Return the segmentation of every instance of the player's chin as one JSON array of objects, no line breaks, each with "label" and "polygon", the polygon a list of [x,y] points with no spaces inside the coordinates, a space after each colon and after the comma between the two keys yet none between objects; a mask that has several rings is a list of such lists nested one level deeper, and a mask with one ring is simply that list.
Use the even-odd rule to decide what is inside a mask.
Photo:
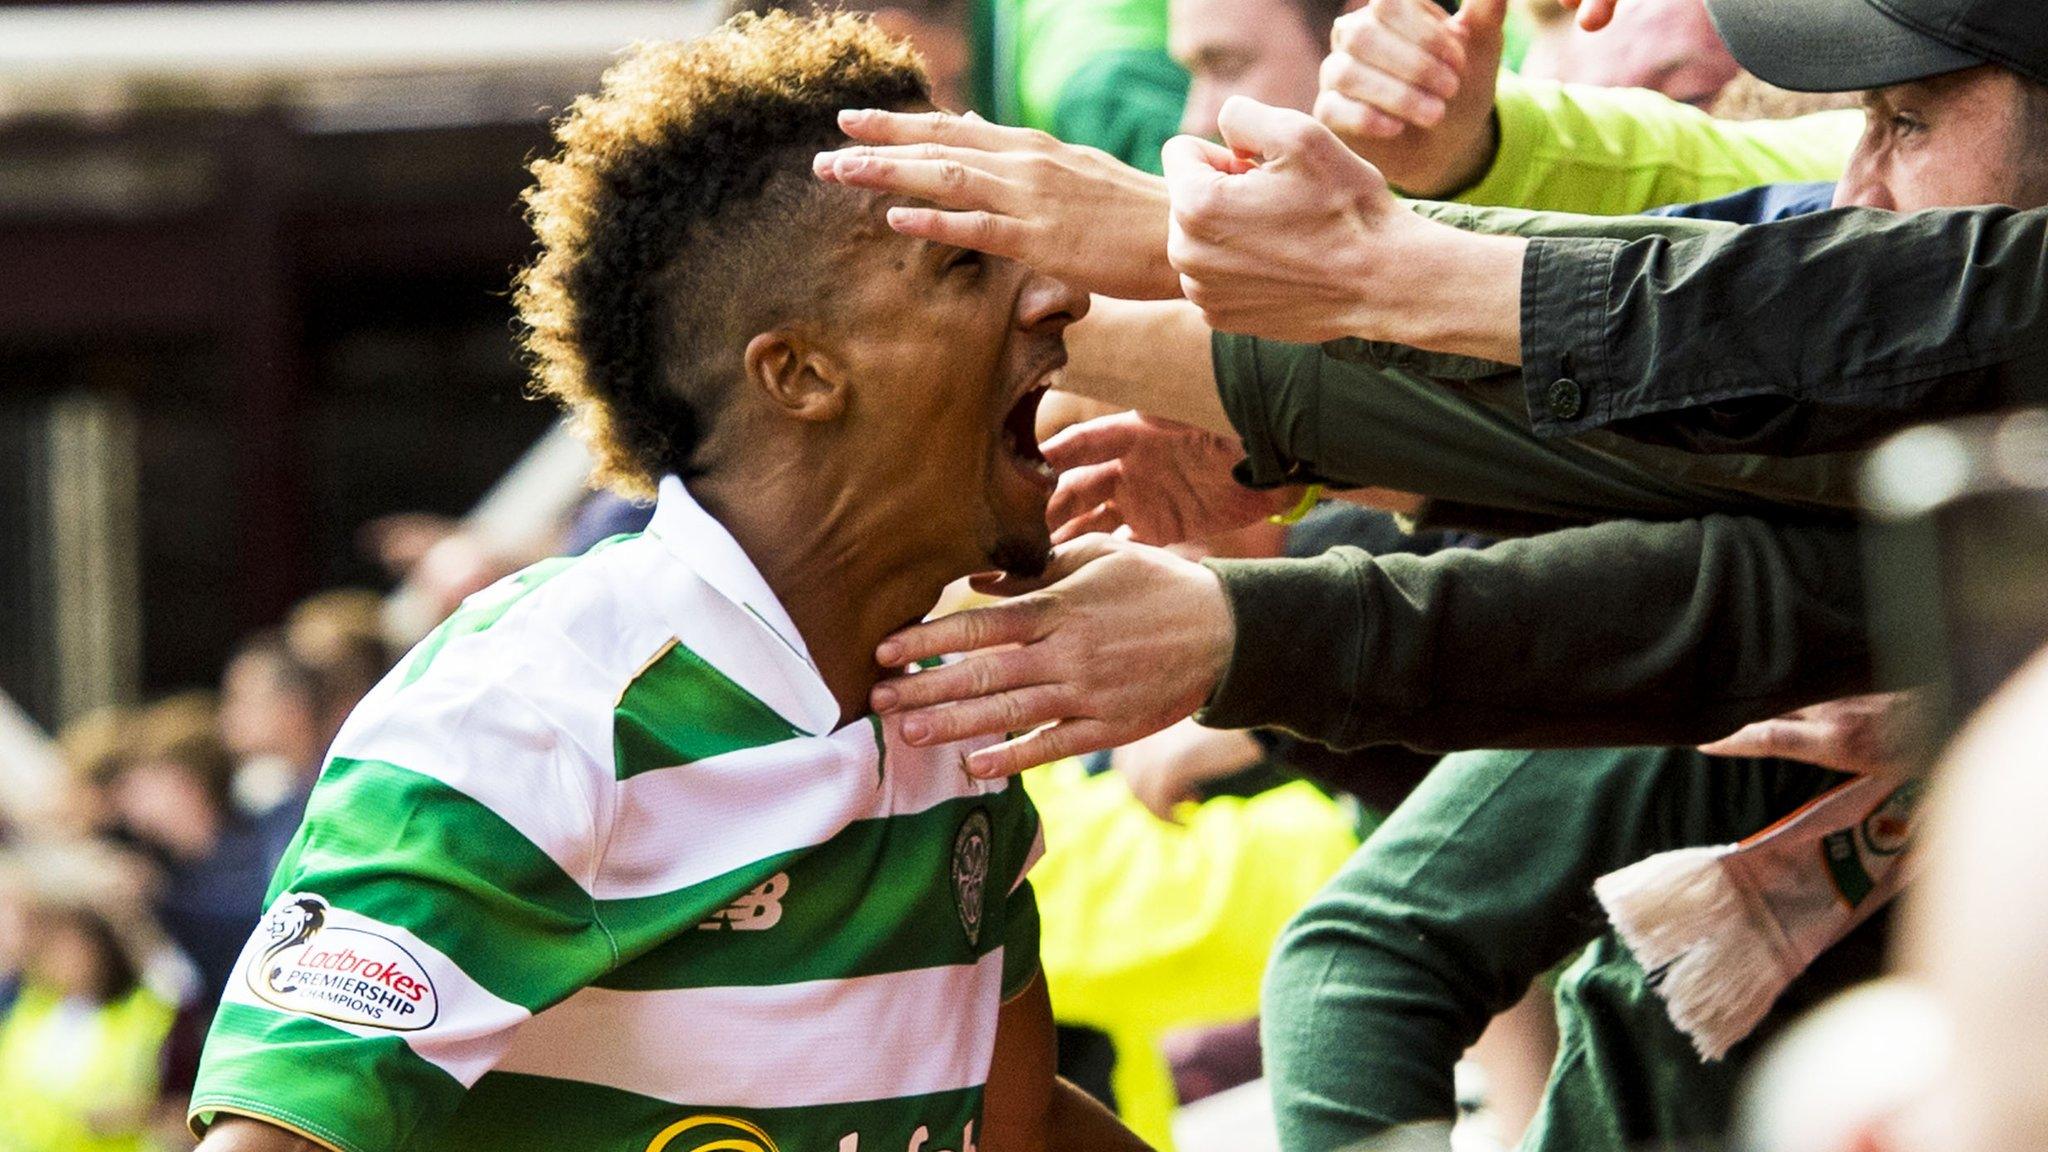
[{"label": "player's chin", "polygon": [[983,538],[994,540],[985,553],[990,564],[1010,576],[1035,577],[1044,573],[1052,545],[1046,510],[1054,487],[1050,477],[1011,458],[996,460],[997,471],[986,493],[986,506],[993,532]]},{"label": "player's chin", "polygon": [[1042,576],[1050,562],[1051,544],[1049,531],[1044,527],[1042,517],[1036,528],[1021,528],[1003,533],[990,550],[988,558],[993,567],[1009,576],[1028,579]]}]

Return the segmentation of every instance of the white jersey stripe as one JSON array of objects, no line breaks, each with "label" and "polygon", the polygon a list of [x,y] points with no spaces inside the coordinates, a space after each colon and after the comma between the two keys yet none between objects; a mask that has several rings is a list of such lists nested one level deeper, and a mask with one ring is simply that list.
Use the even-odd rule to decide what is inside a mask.
[{"label": "white jersey stripe", "polygon": [[[968,778],[961,765],[966,743],[927,750],[903,742],[893,720],[883,726],[888,747],[886,772],[878,765],[874,723],[864,718],[827,736],[800,738],[643,773],[616,783],[575,746],[563,747],[559,726],[544,719],[528,701],[493,688],[480,675],[429,676],[401,690],[413,697],[407,710],[364,711],[336,743],[335,755],[387,762],[447,784],[506,821],[598,900],[629,899],[676,891],[776,854],[816,846],[838,834],[852,821],[919,813],[960,795],[996,795],[1011,785],[1007,782]],[[465,740],[451,741],[433,727],[405,722],[414,709],[468,714]],[[474,647],[441,655],[454,668],[477,660],[483,653]],[[599,807],[613,812],[608,838],[603,836]]]},{"label": "white jersey stripe", "polygon": [[878,1100],[975,1087],[985,1083],[993,1050],[1004,953],[1000,947],[974,963],[846,979],[777,985],[645,991],[587,988],[523,1024],[498,1070],[603,1085],[678,1104],[738,1108],[787,1108]]},{"label": "white jersey stripe", "polygon": [[773,855],[823,844],[855,821],[919,813],[965,795],[997,795],[1011,785],[1007,780],[983,781],[968,777],[961,766],[964,744],[935,750],[915,748],[902,741],[893,721],[884,725],[888,748],[886,772],[878,765],[874,724],[865,718],[826,736],[792,740],[717,756],[688,765],[638,774],[619,784],[618,813],[592,895],[604,901],[674,892]]},{"label": "white jersey stripe", "polygon": [[[434,675],[398,690],[409,698],[403,707],[358,710],[357,718],[336,740],[334,756],[384,762],[443,783],[495,814],[546,855],[580,886],[589,887],[596,864],[594,847],[595,809],[608,781],[581,750],[566,745],[560,725],[543,716],[532,703],[478,676]],[[463,716],[463,740],[450,740],[445,729],[415,721],[419,715],[445,716]],[[449,652],[440,657],[453,665],[475,658],[474,651]]]}]

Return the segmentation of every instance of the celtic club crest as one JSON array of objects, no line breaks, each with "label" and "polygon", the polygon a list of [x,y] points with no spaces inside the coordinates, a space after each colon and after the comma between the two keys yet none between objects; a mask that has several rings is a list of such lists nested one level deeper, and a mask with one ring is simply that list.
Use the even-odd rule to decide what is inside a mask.
[{"label": "celtic club crest", "polygon": [[977,808],[966,816],[956,833],[951,856],[951,873],[952,887],[960,920],[970,946],[977,946],[984,920],[986,882],[991,850],[991,826],[985,810]]}]

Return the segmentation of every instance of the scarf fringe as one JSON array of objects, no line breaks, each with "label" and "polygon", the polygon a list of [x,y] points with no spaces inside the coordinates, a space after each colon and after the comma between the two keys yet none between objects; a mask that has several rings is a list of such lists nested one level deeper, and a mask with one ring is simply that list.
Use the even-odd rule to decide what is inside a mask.
[{"label": "scarf fringe", "polygon": [[1652,986],[1667,1003],[1671,1020],[1689,1036],[1703,1060],[1718,1061],[1762,1021],[1790,979],[1781,943],[1725,861],[1738,848],[1735,844],[1664,852],[1597,879],[1593,889],[1615,929],[1650,977]]}]

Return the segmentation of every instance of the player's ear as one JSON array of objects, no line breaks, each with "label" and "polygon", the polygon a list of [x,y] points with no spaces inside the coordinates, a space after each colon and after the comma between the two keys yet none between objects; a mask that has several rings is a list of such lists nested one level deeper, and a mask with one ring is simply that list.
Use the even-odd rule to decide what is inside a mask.
[{"label": "player's ear", "polygon": [[743,362],[747,380],[767,397],[774,409],[795,419],[815,423],[827,423],[838,420],[845,412],[848,396],[848,381],[843,367],[823,348],[797,331],[782,328],[754,335],[745,349]]}]

